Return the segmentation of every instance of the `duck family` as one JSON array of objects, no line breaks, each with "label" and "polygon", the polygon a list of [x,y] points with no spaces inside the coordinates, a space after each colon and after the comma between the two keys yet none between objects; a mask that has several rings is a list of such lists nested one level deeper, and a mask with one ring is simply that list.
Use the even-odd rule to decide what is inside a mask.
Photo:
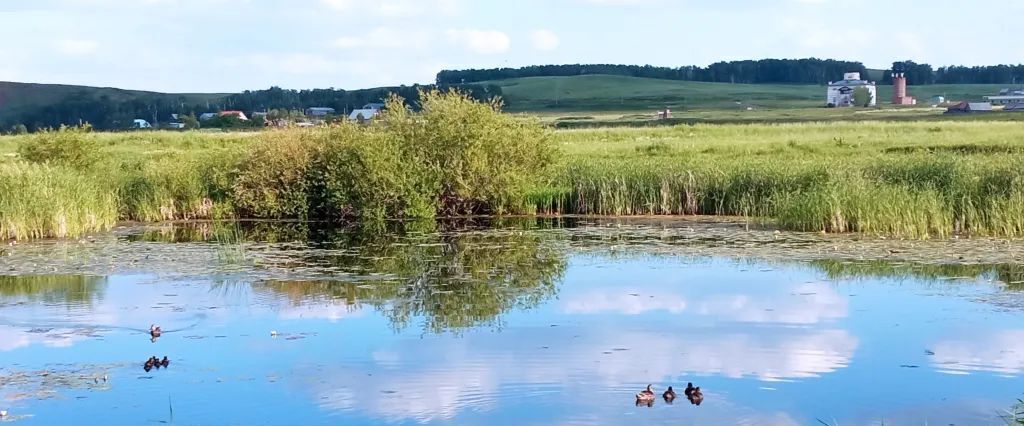
[{"label": "duck family", "polygon": [[144,370],[147,372],[151,371],[154,368],[158,369],[162,367],[165,368],[169,367],[170,361],[166,355],[161,359],[155,356],[151,356],[144,364]]},{"label": "duck family", "polygon": [[[687,383],[687,387],[685,388],[683,393],[692,404],[698,406],[702,403],[704,398],[703,393],[700,387],[696,387],[691,383]],[[653,406],[655,395],[652,385],[649,384],[645,389],[636,394],[636,405],[642,405]],[[677,394],[671,385],[662,394],[663,399],[670,404],[677,398]]]}]

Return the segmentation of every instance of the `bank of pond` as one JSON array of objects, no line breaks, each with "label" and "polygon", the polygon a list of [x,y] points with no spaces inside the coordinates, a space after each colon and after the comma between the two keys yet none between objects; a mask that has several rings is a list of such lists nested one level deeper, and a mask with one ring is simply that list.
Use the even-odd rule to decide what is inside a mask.
[{"label": "bank of pond", "polygon": [[480,103],[458,94],[424,93],[420,110],[414,113],[395,98],[385,115],[371,125],[345,124],[326,128],[281,130],[249,134],[161,133],[99,134],[83,126],[0,140],[0,236],[13,239],[73,237],[110,228],[119,221],[162,221],[229,218],[313,220],[347,222],[482,215],[732,215],[787,230],[839,233],[851,232],[910,239],[943,238],[955,235],[1016,237],[1024,234],[1024,149],[1016,143],[1024,136],[1024,129],[1012,122],[888,122],[678,126],[649,129],[550,130],[532,120],[500,112],[500,105]]}]

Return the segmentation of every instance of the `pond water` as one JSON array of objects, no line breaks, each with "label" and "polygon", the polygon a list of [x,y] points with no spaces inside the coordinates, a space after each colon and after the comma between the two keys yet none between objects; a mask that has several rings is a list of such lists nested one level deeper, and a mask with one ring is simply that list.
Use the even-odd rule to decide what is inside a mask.
[{"label": "pond water", "polygon": [[[1014,265],[1024,247],[1005,241],[884,242],[868,238],[787,234],[747,229],[743,224],[524,220],[496,223],[401,229],[381,233],[313,229],[301,224],[206,224],[157,228],[128,228],[82,240],[15,245],[0,253],[0,317],[0,409],[9,412],[3,421],[25,424],[509,424],[755,424],[759,425],[850,424],[1001,424],[1024,389],[1024,269]],[[681,392],[688,381],[702,387],[705,401],[697,407],[682,397],[669,404],[658,398],[652,406],[636,406],[634,395],[650,383],[659,394],[670,384]],[[142,363],[151,356],[170,358],[169,368],[145,371]],[[164,335],[152,340],[149,325],[160,324]]]}]

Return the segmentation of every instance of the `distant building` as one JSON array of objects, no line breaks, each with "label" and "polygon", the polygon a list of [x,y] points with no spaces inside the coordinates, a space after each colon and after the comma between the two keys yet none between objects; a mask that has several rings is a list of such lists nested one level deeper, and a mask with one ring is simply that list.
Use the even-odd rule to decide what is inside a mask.
[{"label": "distant building", "polygon": [[895,63],[892,70],[893,88],[893,98],[892,103],[895,105],[916,105],[917,103],[916,99],[908,95],[907,88],[908,84],[903,63]]},{"label": "distant building", "polygon": [[987,102],[962,102],[949,107],[946,112],[948,114],[965,113],[988,112],[993,111],[992,105]]},{"label": "distant building", "polygon": [[374,109],[379,111],[384,109],[386,105],[383,103],[371,103],[364,105],[362,109]]},{"label": "distant building", "polygon": [[151,124],[146,120],[142,119],[134,119],[133,121],[132,128],[139,129],[145,129],[152,128]]},{"label": "distant building", "polygon": [[172,129],[185,129],[186,127],[185,123],[181,122],[171,122],[167,124],[167,128]]},{"label": "distant building", "polygon": [[336,110],[334,108],[324,107],[313,107],[305,109],[305,115],[311,117],[323,117],[336,114]]},{"label": "distant building", "polygon": [[198,119],[201,121],[207,121],[212,119],[218,117],[218,113],[203,113],[199,115]]},{"label": "distant building", "polygon": [[847,107],[854,106],[854,92],[861,87],[868,91],[870,98],[867,106],[877,106],[877,88],[875,83],[861,79],[860,73],[854,72],[850,73],[846,73],[843,80],[828,83],[826,105],[829,107]]},{"label": "distant building", "polygon": [[349,116],[349,121],[371,120],[375,118],[380,113],[380,109],[356,109],[358,110],[353,110]]},{"label": "distant building", "polygon": [[1004,111],[1011,112],[1024,112],[1024,102],[1017,102],[1019,103],[1015,103],[1007,105],[1004,109]]},{"label": "distant building", "polygon": [[248,121],[248,117],[242,111],[230,110],[225,111],[221,111],[218,115],[220,117],[233,116],[243,121]]},{"label": "distant building", "polygon": [[997,105],[1004,105],[1020,103],[1024,102],[1024,94],[1020,95],[1008,94],[1009,95],[986,96],[985,99],[991,103]]}]

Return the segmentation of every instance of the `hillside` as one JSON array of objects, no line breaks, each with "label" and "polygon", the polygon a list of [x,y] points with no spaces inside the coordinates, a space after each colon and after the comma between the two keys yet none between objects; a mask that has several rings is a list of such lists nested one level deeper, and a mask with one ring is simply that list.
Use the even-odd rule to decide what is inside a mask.
[{"label": "hillside", "polygon": [[37,112],[43,109],[69,103],[86,104],[102,101],[129,104],[133,103],[146,105],[182,103],[190,105],[196,105],[219,101],[225,98],[228,94],[174,94],[144,91],[68,85],[7,82],[0,82],[0,124],[15,121],[24,114]]},{"label": "hillside", "polygon": [[[530,77],[486,82],[500,86],[510,111],[527,112],[560,111],[651,111],[668,106],[677,109],[733,109],[750,107],[761,108],[818,108],[824,103],[825,87],[818,85],[755,84],[738,84],[695,82],[601,75],[585,75],[569,77]],[[933,96],[942,95],[952,100],[980,100],[983,96],[997,93],[1001,85],[929,85],[910,87],[911,95],[926,102]],[[879,86],[879,100],[883,105],[892,95],[892,86]]]}]

